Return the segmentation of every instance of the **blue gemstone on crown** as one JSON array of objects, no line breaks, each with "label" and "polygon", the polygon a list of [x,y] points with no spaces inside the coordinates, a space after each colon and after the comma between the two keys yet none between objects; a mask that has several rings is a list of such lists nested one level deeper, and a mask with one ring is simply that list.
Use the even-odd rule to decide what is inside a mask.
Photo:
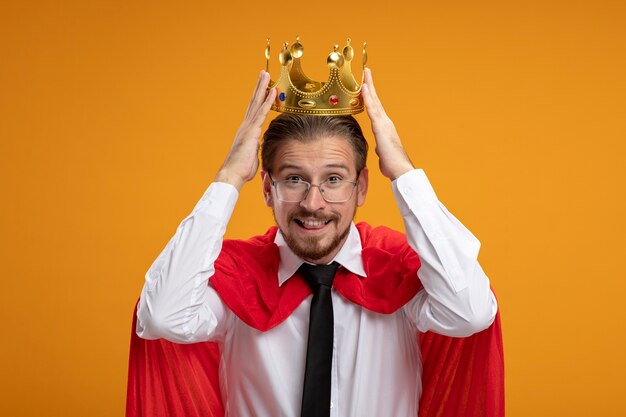
[{"label": "blue gemstone on crown", "polygon": [[281,101],[285,101],[286,96],[284,92],[281,92],[279,95],[280,102]]}]

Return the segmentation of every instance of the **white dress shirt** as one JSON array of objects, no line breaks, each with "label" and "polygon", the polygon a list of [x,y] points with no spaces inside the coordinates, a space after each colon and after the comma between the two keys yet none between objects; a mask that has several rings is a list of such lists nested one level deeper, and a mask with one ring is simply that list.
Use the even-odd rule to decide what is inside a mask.
[{"label": "white dress shirt", "polygon": [[[405,174],[391,184],[404,221],[408,243],[420,255],[421,263],[418,275],[424,287],[412,300],[393,314],[378,314],[350,302],[333,289],[334,333],[331,391],[331,417],[355,417],[379,416],[417,417],[421,386],[421,363],[417,332],[432,331],[454,337],[464,337],[487,328],[495,317],[497,306],[487,278],[477,260],[480,243],[438,200],[424,172],[418,169]],[[307,297],[283,323],[265,333],[250,327],[228,309],[208,282],[214,271],[214,263],[220,252],[224,234],[238,196],[237,189],[225,183],[213,183],[188,217],[183,220],[173,237],[148,271],[138,308],[137,335],[147,339],[163,338],[180,344],[214,340],[221,348],[220,380],[226,416],[243,417],[296,417],[300,414],[311,296]],[[356,226],[352,223],[348,238],[334,260],[355,274],[365,276],[361,255],[361,241]],[[292,252],[278,231],[275,239],[280,255],[278,278],[280,286],[295,273],[303,261]]]}]

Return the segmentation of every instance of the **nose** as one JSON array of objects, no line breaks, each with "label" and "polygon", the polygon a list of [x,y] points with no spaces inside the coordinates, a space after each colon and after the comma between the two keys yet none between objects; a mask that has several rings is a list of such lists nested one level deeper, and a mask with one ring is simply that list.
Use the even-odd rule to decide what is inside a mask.
[{"label": "nose", "polygon": [[311,185],[305,199],[300,202],[301,206],[310,212],[319,210],[325,208],[326,204],[327,204],[322,195],[319,186],[315,185]]}]

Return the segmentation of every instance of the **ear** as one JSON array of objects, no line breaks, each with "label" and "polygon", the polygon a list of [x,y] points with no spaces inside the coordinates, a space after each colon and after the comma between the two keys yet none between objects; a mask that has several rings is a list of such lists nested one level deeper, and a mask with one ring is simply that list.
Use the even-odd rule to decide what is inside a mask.
[{"label": "ear", "polygon": [[263,193],[265,202],[267,207],[272,207],[273,200],[272,199],[272,188],[269,175],[268,176],[267,172],[262,170],[260,173],[261,174]]},{"label": "ear", "polygon": [[367,193],[368,187],[368,168],[364,167],[361,172],[357,181],[357,206],[362,206],[365,202],[365,198]]}]

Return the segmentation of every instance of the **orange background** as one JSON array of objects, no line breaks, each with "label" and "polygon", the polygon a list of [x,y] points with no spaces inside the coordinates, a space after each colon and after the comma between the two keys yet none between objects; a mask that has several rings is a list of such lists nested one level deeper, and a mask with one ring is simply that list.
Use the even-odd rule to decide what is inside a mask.
[{"label": "orange background", "polygon": [[[352,3],[298,2],[279,3],[122,1],[4,1],[0,6],[0,144],[2,246],[0,415],[9,416],[108,416],[123,415],[131,312],[141,288],[145,271],[212,180],[241,121],[259,70],[264,67],[265,36],[273,38],[270,72],[277,74],[280,43],[300,35],[306,48],[304,65],[315,78],[325,77],[324,59],[333,46],[351,35],[360,61],[360,43],[368,41],[369,62],[381,97],[415,163],[426,170],[440,198],[482,241],[480,260],[497,290],[504,324],[508,416],[626,416],[623,379],[626,374],[625,277],[623,261],[625,227],[626,47],[626,9],[622,1],[451,1],[402,3],[357,1]],[[258,179],[244,187],[227,236],[244,237],[264,231],[273,221],[263,203]],[[369,158],[371,185],[368,201],[357,218],[403,228],[387,180],[380,175],[374,153]],[[373,140],[366,115],[359,115],[369,140]]]}]

